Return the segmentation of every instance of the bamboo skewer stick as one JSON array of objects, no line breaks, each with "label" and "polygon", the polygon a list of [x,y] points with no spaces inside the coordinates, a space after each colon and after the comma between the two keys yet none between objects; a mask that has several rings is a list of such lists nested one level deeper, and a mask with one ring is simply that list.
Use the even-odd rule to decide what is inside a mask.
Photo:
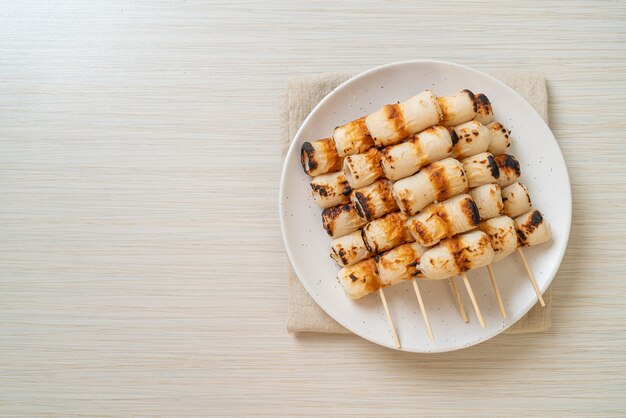
[{"label": "bamboo skewer stick", "polygon": [[501,296],[491,264],[490,263],[487,267],[487,268],[490,278],[496,297],[502,316],[505,320],[507,318],[507,314],[504,306],[503,301]]},{"label": "bamboo skewer stick", "polygon": [[426,312],[422,297],[416,280],[417,279],[413,279],[413,285],[418,301],[423,318],[425,324],[427,328],[430,339],[432,342],[434,339],[432,329],[429,320],[428,316]]},{"label": "bamboo skewer stick", "polygon": [[399,349],[401,348],[400,342],[390,313],[384,293],[382,288],[379,289],[379,294],[386,314],[391,333],[395,343],[396,348]]},{"label": "bamboo skewer stick", "polygon": [[469,282],[469,280],[468,276],[464,273],[462,275],[466,288],[468,292],[476,313],[478,317],[479,321],[480,324],[482,328],[485,328],[485,324],[479,307],[475,298],[474,293]]},{"label": "bamboo skewer stick", "polygon": [[447,280],[452,290],[453,294],[455,300],[461,316],[464,322],[468,323],[469,321],[459,290],[453,277]]},{"label": "bamboo skewer stick", "polygon": [[545,303],[540,290],[535,280],[534,276],[532,272],[525,256],[521,248],[518,248],[517,250],[522,260],[530,280],[535,291],[537,295],[539,302],[543,308],[544,306],[545,308]]}]

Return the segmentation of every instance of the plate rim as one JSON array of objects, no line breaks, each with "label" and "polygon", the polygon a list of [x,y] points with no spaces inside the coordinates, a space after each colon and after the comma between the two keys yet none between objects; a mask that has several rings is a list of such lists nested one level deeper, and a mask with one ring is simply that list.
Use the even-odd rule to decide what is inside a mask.
[{"label": "plate rim", "polygon": [[404,347],[398,348],[391,344],[380,343],[369,338],[364,334],[349,328],[341,319],[334,316],[325,308],[325,304],[314,297],[312,291],[302,279],[299,269],[294,262],[294,257],[289,246],[284,218],[282,209],[285,196],[286,175],[288,163],[295,153],[296,145],[295,139],[299,137],[302,131],[319,108],[323,107],[331,97],[341,92],[354,82],[373,73],[397,66],[420,64],[438,64],[456,67],[476,73],[489,79],[520,99],[524,106],[531,110],[538,118],[543,126],[549,133],[551,138],[557,146],[559,161],[562,165],[565,174],[567,202],[567,224],[564,232],[566,236],[564,246],[559,250],[557,262],[549,273],[550,278],[546,283],[545,288],[539,288],[543,294],[552,283],[561,265],[568,246],[571,233],[572,213],[572,199],[570,175],[560,146],[548,124],[532,105],[529,104],[523,96],[500,80],[484,72],[468,66],[448,61],[432,59],[415,59],[394,62],[374,67],[354,75],[330,91],[308,114],[290,141],[288,150],[284,157],[279,186],[279,203],[278,208],[282,239],[290,264],[299,280],[309,295],[320,308],[335,321],[352,333],[371,343],[398,351],[406,352],[430,354],[455,351],[471,347],[487,341],[504,332],[527,314],[538,301],[534,298],[529,300],[523,308],[523,313],[517,321],[488,333],[472,342],[468,345],[464,345],[447,349],[438,349],[427,351],[408,349]]}]

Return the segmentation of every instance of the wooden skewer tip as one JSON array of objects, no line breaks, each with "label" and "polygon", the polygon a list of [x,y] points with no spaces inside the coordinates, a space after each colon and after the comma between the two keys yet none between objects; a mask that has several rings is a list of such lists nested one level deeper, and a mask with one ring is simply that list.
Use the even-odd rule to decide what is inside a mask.
[{"label": "wooden skewer tip", "polygon": [[502,317],[505,319],[507,318],[507,315],[503,302],[499,289],[491,264],[490,263],[487,267],[487,268],[492,285],[493,286],[496,297]]},{"label": "wooden skewer tip", "polygon": [[528,276],[535,291],[540,304],[543,307],[545,307],[545,302],[531,270],[527,260],[521,248],[518,248],[517,250],[521,258],[528,275]]},{"label": "wooden skewer tip", "polygon": [[466,312],[460,293],[455,281],[454,278],[449,278],[448,282],[452,290],[455,301],[459,310],[459,312],[464,322],[466,323],[470,322]]},{"label": "wooden skewer tip", "polygon": [[485,328],[485,324],[483,319],[482,314],[476,301],[474,293],[469,282],[469,279],[466,273],[463,273],[462,276],[464,282],[474,308],[479,320],[479,322],[482,328]]},{"label": "wooden skewer tip", "polygon": [[416,279],[413,279],[413,285],[418,301],[423,319],[425,324],[431,341],[435,341],[430,323],[424,304],[418,285]]},{"label": "wooden skewer tip", "polygon": [[397,349],[401,348],[400,342],[389,310],[384,292],[382,288],[379,289],[379,294],[386,314],[389,327]]}]

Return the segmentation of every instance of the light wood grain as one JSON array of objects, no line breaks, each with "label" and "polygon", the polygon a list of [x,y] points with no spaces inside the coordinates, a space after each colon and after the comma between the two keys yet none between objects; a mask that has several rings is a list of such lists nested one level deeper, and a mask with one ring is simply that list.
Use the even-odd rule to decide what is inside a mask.
[{"label": "light wood grain", "polygon": [[[626,2],[488,2],[454,3],[298,1],[172,2],[52,2],[1,2],[0,20],[0,414],[7,416],[55,416],[358,415],[623,415],[626,410],[626,289],[623,232],[626,228],[626,137]],[[543,70],[549,78],[551,123],[570,169],[574,200],[574,221],[569,249],[553,287],[553,328],[542,335],[508,335],[460,352],[423,356],[388,351],[349,335],[291,337],[285,331],[285,257],[278,226],[277,194],[280,169],[278,102],[289,75],[319,71],[360,71],[379,64],[411,58],[448,59],[486,70],[529,68]]]}]

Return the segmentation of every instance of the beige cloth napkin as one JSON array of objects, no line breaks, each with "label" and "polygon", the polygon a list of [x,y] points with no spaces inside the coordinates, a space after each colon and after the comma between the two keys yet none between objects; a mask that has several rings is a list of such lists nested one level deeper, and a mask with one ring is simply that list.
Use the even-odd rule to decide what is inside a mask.
[{"label": "beige cloth napkin", "polygon": [[[302,122],[318,102],[340,84],[353,75],[346,73],[327,73],[298,76],[289,79],[287,91],[283,101],[281,110],[283,157]],[[287,326],[288,332],[350,333],[330,317],[317,305],[304,288],[290,266],[288,272],[288,305]],[[508,85],[524,97],[538,112],[548,122],[548,99],[545,75],[535,71],[504,71],[491,74]],[[544,297],[546,307],[535,306],[521,319],[505,332],[513,334],[545,331],[551,326],[551,293],[549,288]]]}]

